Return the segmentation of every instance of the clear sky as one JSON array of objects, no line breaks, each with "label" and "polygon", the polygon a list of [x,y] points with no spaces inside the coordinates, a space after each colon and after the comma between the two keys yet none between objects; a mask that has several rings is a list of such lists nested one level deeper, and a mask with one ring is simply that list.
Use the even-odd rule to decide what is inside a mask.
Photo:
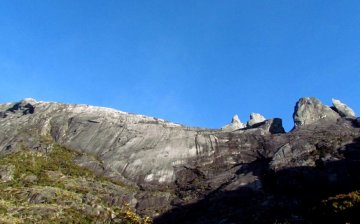
[{"label": "clear sky", "polygon": [[295,103],[301,96],[314,96],[329,105],[332,98],[339,98],[360,114],[360,1],[322,0],[247,0],[105,0],[57,0],[2,0],[0,4],[0,102],[17,101],[28,96],[39,100],[86,104],[110,107],[125,111],[158,117],[191,126],[218,128],[229,122],[234,114],[238,114],[242,121],[247,122],[250,112],[258,112],[268,118],[281,117],[287,130],[292,127],[292,114]]}]

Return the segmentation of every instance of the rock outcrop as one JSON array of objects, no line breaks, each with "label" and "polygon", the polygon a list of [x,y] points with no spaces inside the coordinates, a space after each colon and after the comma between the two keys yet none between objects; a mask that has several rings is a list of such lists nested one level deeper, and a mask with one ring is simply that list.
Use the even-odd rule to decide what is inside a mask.
[{"label": "rock outcrop", "polygon": [[247,126],[241,122],[238,116],[239,115],[234,115],[232,119],[231,123],[223,127],[222,130],[227,131],[232,131],[244,128]]},{"label": "rock outcrop", "polygon": [[254,125],[262,122],[266,120],[265,117],[260,114],[256,113],[251,113],[250,115],[250,119],[247,123],[247,126],[250,127]]},{"label": "rock outcrop", "polygon": [[334,108],[336,112],[338,112],[340,116],[345,117],[355,117],[355,112],[349,107],[345,104],[341,102],[342,101],[336,99],[332,99],[333,108]]},{"label": "rock outcrop", "polygon": [[282,125],[282,120],[278,118],[270,119],[266,120],[262,115],[255,113],[251,113],[250,117],[250,121],[247,122],[247,124],[243,124],[240,120],[237,115],[234,115],[234,116],[231,123],[223,127],[222,130],[226,132],[248,133],[263,135],[273,134],[278,133],[285,133],[284,129]]},{"label": "rock outcrop", "polygon": [[13,165],[1,165],[0,168],[0,182],[6,182],[11,181],[14,177],[13,178],[14,174],[15,166]]},{"label": "rock outcrop", "polygon": [[293,115],[295,126],[295,127],[312,124],[321,121],[336,121],[341,116],[329,107],[325,105],[319,100],[313,97],[305,97],[307,98],[302,98],[297,102],[295,107],[295,111]]},{"label": "rock outcrop", "polygon": [[[35,155],[50,155],[54,150],[54,146],[58,145],[75,153],[73,162],[92,171],[95,175],[121,184],[115,186],[108,181],[104,187],[101,181],[94,183],[85,178],[63,175],[66,184],[58,185],[64,193],[72,189],[83,189],[75,184],[84,184],[86,191],[100,192],[96,197],[80,190],[75,195],[83,206],[93,205],[85,200],[93,198],[112,205],[107,207],[127,202],[141,214],[155,217],[155,223],[316,223],[320,221],[334,221],[339,213],[327,213],[323,216],[317,205],[323,201],[344,192],[350,192],[360,189],[360,121],[352,117],[344,117],[314,98],[302,98],[296,105],[294,115],[295,129],[288,133],[284,132],[281,119],[277,118],[265,120],[254,118],[253,125],[245,126],[235,115],[232,122],[227,128],[219,129],[191,128],[156,118],[127,113],[111,109],[84,105],[72,105],[25,100],[17,103],[0,104],[0,155],[6,159],[10,155],[15,155],[25,148],[33,151]],[[0,164],[1,181],[8,184],[21,176],[24,186],[40,181],[42,173],[18,175],[9,164]],[[48,165],[46,173],[52,174],[45,180],[55,182],[62,176],[61,171],[54,171],[54,166]],[[38,194],[35,198],[23,200],[39,203]],[[59,166],[64,163],[57,159]],[[107,193],[101,191],[105,186]],[[30,165],[33,161],[27,157]],[[112,215],[105,215],[110,220]]]},{"label": "rock outcrop", "polygon": [[265,135],[281,133],[285,133],[285,131],[282,124],[282,120],[279,118],[275,118],[271,119],[265,120],[261,122],[255,123],[251,126],[246,126],[248,127],[238,130],[237,130],[233,132],[241,133],[254,134]]}]

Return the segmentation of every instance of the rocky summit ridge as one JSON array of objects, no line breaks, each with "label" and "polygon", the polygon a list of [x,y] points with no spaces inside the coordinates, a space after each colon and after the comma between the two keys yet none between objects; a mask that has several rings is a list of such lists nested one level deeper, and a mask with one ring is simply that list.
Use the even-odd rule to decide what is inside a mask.
[{"label": "rocky summit ridge", "polygon": [[[307,223],[330,219],[341,222],[347,218],[356,221],[359,217],[351,212],[359,207],[360,201],[351,201],[352,205],[343,209],[330,207],[339,194],[355,194],[360,188],[360,119],[356,117],[354,111],[339,100],[333,99],[333,106],[326,106],[318,99],[311,97],[303,97],[296,103],[294,113],[294,129],[286,134],[280,118],[265,119],[261,114],[252,113],[248,122],[242,123],[236,114],[231,123],[220,129],[192,128],[153,117],[128,113],[112,109],[85,105],[73,105],[49,102],[43,102],[28,98],[18,102],[0,104],[0,153],[4,159],[25,149],[45,154],[53,152],[54,144],[76,153],[71,159],[76,165],[92,172],[97,176],[108,178],[131,190],[119,190],[107,197],[111,200],[126,204],[140,215],[153,217],[155,223]],[[3,183],[14,181],[11,165],[0,164],[0,178]],[[110,215],[109,222],[114,223],[122,221]],[[50,178],[57,174],[47,172]],[[7,206],[6,211],[12,210]]]}]

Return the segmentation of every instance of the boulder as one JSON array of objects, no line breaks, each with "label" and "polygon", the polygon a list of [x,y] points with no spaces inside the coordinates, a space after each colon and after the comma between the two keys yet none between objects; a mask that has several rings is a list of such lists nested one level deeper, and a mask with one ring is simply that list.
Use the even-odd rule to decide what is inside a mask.
[{"label": "boulder", "polygon": [[247,123],[248,128],[249,127],[254,125],[255,124],[260,123],[266,120],[265,117],[260,114],[256,113],[251,113],[250,115],[250,119]]},{"label": "boulder", "polygon": [[278,118],[272,118],[274,119],[270,119],[262,121],[263,122],[256,123],[249,127],[244,130],[240,130],[243,132],[248,133],[257,133],[261,135],[274,134],[281,133],[285,133],[285,131],[282,125],[282,119]]},{"label": "boulder", "polygon": [[22,176],[22,181],[27,184],[33,184],[37,183],[38,179],[38,178],[37,176],[32,174],[29,174],[27,175],[23,177]]},{"label": "boulder", "polygon": [[241,122],[238,116],[239,115],[234,115],[230,124],[227,125],[222,128],[223,131],[233,131],[239,129],[245,128],[247,126]]},{"label": "boulder", "polygon": [[333,109],[337,112],[338,112],[341,117],[355,117],[355,112],[349,107],[345,104],[341,102],[342,101],[336,99],[332,99]]},{"label": "boulder", "polygon": [[7,182],[13,180],[15,171],[15,166],[13,165],[1,165],[0,168],[0,182]]},{"label": "boulder", "polygon": [[0,118],[6,118],[7,116],[8,115],[4,112],[0,111]]},{"label": "boulder", "polygon": [[341,116],[329,107],[325,105],[319,100],[313,97],[304,97],[306,98],[302,98],[296,103],[295,110],[293,116],[295,127],[311,124],[316,123],[321,120],[326,121],[336,121]]},{"label": "boulder", "polygon": [[285,131],[282,124],[282,119],[278,118],[274,118],[265,121],[265,127],[267,127],[268,132],[272,134],[283,133],[285,133]]}]

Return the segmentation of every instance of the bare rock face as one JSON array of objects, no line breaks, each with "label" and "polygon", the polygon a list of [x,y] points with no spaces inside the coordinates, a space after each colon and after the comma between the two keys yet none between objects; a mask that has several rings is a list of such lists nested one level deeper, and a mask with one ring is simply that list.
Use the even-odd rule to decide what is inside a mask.
[{"label": "bare rock face", "polygon": [[[76,157],[74,162],[93,171],[98,175],[109,177],[123,183],[132,191],[129,200],[139,213],[157,217],[154,223],[274,223],[279,221],[286,223],[317,223],[304,211],[329,196],[360,186],[360,124],[359,119],[342,117],[336,112],[314,98],[302,98],[297,102],[294,113],[295,129],[289,133],[285,133],[281,119],[277,118],[265,120],[262,116],[252,115],[253,123],[247,127],[235,116],[230,124],[219,130],[188,127],[156,118],[128,113],[106,108],[83,105],[72,105],[43,102],[27,99],[17,103],[0,104],[0,155],[5,156],[25,147],[37,151],[46,152],[51,150],[46,143],[46,139],[50,139],[60,145],[79,152],[80,156]],[[0,166],[1,181],[11,181],[13,169],[7,166]],[[117,191],[105,197],[110,202],[117,202],[123,193]],[[37,182],[31,177],[23,177],[28,182]]]},{"label": "bare rock face", "polygon": [[306,142],[303,142],[299,141],[303,144],[300,146],[298,141],[294,144],[287,143],[279,148],[274,155],[271,162],[270,163],[270,168],[275,171],[282,169],[292,168],[297,167],[314,167],[315,165],[315,160],[312,158],[308,158],[308,155],[313,152],[316,151],[316,147]]},{"label": "bare rock face", "polygon": [[241,122],[238,116],[239,115],[234,115],[230,124],[227,125],[222,128],[223,131],[232,131],[244,128],[247,126]]},{"label": "bare rock face", "polygon": [[259,127],[263,127],[268,133],[272,134],[285,133],[285,131],[282,124],[282,120],[279,118],[272,118],[274,119],[269,119],[264,121],[264,122],[257,123],[256,125],[263,124],[265,125],[261,126]]},{"label": "bare rock face", "polygon": [[250,127],[254,125],[255,124],[260,123],[266,120],[265,117],[258,113],[251,113],[250,115],[250,119],[247,123],[247,126]]},{"label": "bare rock face", "polygon": [[238,130],[234,131],[238,133],[243,133],[265,135],[281,133],[285,133],[285,131],[282,124],[282,119],[278,118],[274,118],[272,119],[268,119],[261,122],[254,123],[253,125],[243,129]]},{"label": "bare rock face", "polygon": [[208,148],[203,148],[202,144],[210,144],[209,139],[202,139],[199,134],[197,146],[194,141],[199,132],[194,129],[187,129],[180,125],[155,118],[131,114],[107,108],[95,107],[84,105],[70,105],[24,100],[18,103],[2,104],[0,110],[6,113],[6,117],[0,119],[0,152],[15,150],[20,147],[20,143],[29,148],[40,150],[46,150],[39,140],[39,136],[49,136],[62,145],[74,149],[85,152],[103,162],[105,167],[87,164],[93,167],[99,167],[98,172],[103,172],[108,176],[137,183],[142,182],[171,183],[174,179],[174,165],[183,163],[187,158],[195,156],[200,153],[207,153]]},{"label": "bare rock face", "polygon": [[355,117],[355,112],[349,107],[345,104],[341,102],[342,101],[336,99],[332,99],[332,103],[334,108],[336,112],[338,112],[341,117]]},{"label": "bare rock face", "polygon": [[307,98],[302,98],[297,102],[295,107],[295,111],[293,115],[295,126],[295,127],[312,124],[321,121],[336,121],[341,116],[329,107],[325,105],[319,100],[315,98],[311,97],[305,97]]},{"label": "bare rock face", "polygon": [[231,123],[223,127],[222,130],[226,132],[247,133],[257,134],[261,135],[265,135],[279,133],[285,133],[284,129],[282,125],[282,120],[278,118],[270,119],[266,120],[262,115],[256,113],[252,113],[250,116],[250,121],[246,124],[241,123],[241,122],[237,115],[234,115],[234,116]]},{"label": "bare rock face", "polygon": [[[233,166],[227,166],[221,162],[214,164],[201,163],[201,167],[196,165],[201,158],[197,158],[193,165],[179,171],[178,175],[176,191],[179,198],[174,209],[155,219],[155,223],[222,223],[275,223],[279,220],[290,223],[320,223],[325,220],[329,222],[337,220],[339,214],[323,213],[317,206],[326,198],[335,196],[341,192],[347,192],[351,189],[359,189],[360,183],[359,173],[360,169],[360,129],[352,125],[352,120],[340,118],[337,122],[319,122],[301,126],[288,134],[260,135],[255,133],[244,132],[231,132],[232,137],[228,144],[229,149],[221,148],[222,155],[226,155],[226,151],[236,152],[234,148],[239,147],[238,157],[234,157]],[[350,220],[354,220],[354,215],[350,216],[345,213],[345,217]],[[355,207],[352,214],[358,214]],[[185,200],[189,200],[190,204],[186,204]]]},{"label": "bare rock face", "polygon": [[[57,103],[40,102],[33,99],[26,99],[16,103],[0,104],[0,112],[7,115],[0,118],[0,154],[15,151],[20,147],[25,147],[45,151],[51,150],[40,140],[44,136],[52,139],[63,146],[88,154],[82,158],[78,158],[76,162],[95,171],[96,173],[117,179],[129,184],[140,184],[144,186],[173,184],[176,179],[176,170],[194,158],[202,157],[206,158],[203,163],[215,163],[214,154],[222,144],[229,141],[230,135],[223,135],[220,130],[214,130],[186,127],[156,118],[132,114],[111,109],[84,105],[69,105]],[[265,135],[277,133],[284,133],[281,120],[276,118],[257,123],[244,132],[240,130],[237,135],[242,134]],[[229,125],[223,128],[224,132],[229,132],[240,129],[245,129],[245,124],[241,123],[236,114]],[[227,152],[223,162],[231,164],[234,159],[230,152]],[[259,121],[263,119],[254,115],[254,120]]]}]

